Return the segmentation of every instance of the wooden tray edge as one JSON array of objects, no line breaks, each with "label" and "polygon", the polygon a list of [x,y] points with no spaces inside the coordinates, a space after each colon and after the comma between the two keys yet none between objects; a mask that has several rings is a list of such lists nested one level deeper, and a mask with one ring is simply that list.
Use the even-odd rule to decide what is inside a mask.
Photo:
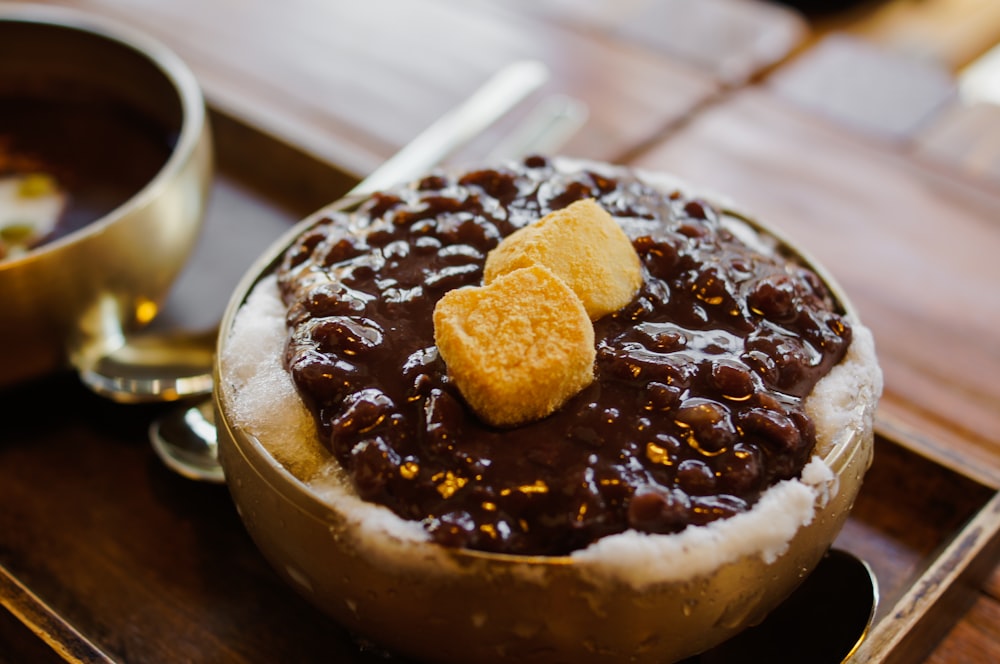
[{"label": "wooden tray edge", "polygon": [[38,638],[66,661],[75,664],[110,664],[115,661],[78,631],[52,608],[31,591],[22,583],[4,566],[0,564],[0,606],[6,609]]},{"label": "wooden tray edge", "polygon": [[852,663],[873,662],[892,664],[920,661],[926,657],[975,601],[985,580],[997,564],[1000,553],[1000,492],[998,492],[946,543],[930,564],[883,618],[873,625],[866,639],[848,661]]}]

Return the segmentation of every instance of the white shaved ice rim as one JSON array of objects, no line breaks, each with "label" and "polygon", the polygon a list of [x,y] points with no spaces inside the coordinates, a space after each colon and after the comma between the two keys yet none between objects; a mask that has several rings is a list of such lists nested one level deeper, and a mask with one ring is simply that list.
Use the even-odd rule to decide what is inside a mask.
[{"label": "white shaved ice rim", "polygon": [[852,330],[852,341],[844,357],[815,387],[804,403],[805,410],[816,426],[817,453],[824,455],[847,435],[858,429],[871,430],[873,426],[875,405],[883,391],[883,376],[878,366],[873,335],[869,329],[853,318],[847,318]]},{"label": "white shaved ice rim", "polygon": [[767,490],[751,510],[701,526],[690,526],[676,535],[660,535],[629,531],[601,539],[585,549],[570,554],[574,561],[583,565],[589,576],[596,572],[623,582],[635,588],[655,583],[681,581],[708,574],[720,567],[744,557],[756,555],[769,565],[787,550],[788,544],[799,528],[812,522],[818,498],[835,482],[835,473],[818,457],[814,457],[802,472],[813,481],[788,480],[778,483]]},{"label": "white shaved ice rim", "polygon": [[[768,565],[785,552],[798,529],[811,523],[817,508],[825,506],[839,490],[838,477],[818,454],[804,467],[799,479],[782,481],[768,489],[750,511],[701,526],[690,526],[677,535],[657,535],[631,531],[607,537],[571,555],[575,562],[582,563],[588,573],[614,578],[636,588],[660,582],[680,581],[707,574],[720,567],[744,557],[758,556]],[[817,384],[804,405],[816,428],[819,454],[825,454],[845,438],[872,425],[874,405],[882,389],[882,375],[877,365],[872,333],[857,320],[851,320],[853,340],[841,362]]]},{"label": "white shaved ice rim", "polygon": [[236,316],[220,357],[221,374],[227,385],[227,404],[232,423],[243,432],[256,438],[279,463],[308,485],[321,501],[335,506],[368,532],[404,542],[427,541],[429,536],[419,523],[402,519],[383,506],[360,499],[353,491],[339,466],[321,445],[313,416],[300,397],[289,372],[284,368],[282,358],[286,342],[285,308],[280,298],[276,276],[271,274],[257,283]]},{"label": "white shaved ice rim", "polygon": [[[570,555],[581,574],[595,582],[606,577],[640,588],[652,584],[688,580],[745,557],[758,556],[768,565],[784,553],[797,530],[812,522],[817,508],[826,504],[838,491],[837,477],[821,457],[845,436],[872,425],[873,408],[882,389],[882,374],[878,367],[871,332],[857,320],[850,320],[854,338],[844,359],[817,384],[804,406],[814,421],[821,447],[803,470],[800,479],[785,480],[769,488],[750,511],[668,535],[630,531],[606,537]],[[356,526],[357,545],[397,565],[460,568],[441,546],[413,546],[430,538],[419,522],[401,519],[386,507],[359,499],[337,463],[319,443],[315,423],[281,362],[286,339],[285,312],[273,274],[259,281],[238,313],[220,359],[221,373],[228,386],[228,405],[233,425],[258,439],[278,462],[308,485],[317,498],[346,516]],[[691,194],[681,181],[655,174],[655,185]],[[544,574],[525,565],[525,573],[543,583]],[[573,161],[597,169],[602,165]]]}]

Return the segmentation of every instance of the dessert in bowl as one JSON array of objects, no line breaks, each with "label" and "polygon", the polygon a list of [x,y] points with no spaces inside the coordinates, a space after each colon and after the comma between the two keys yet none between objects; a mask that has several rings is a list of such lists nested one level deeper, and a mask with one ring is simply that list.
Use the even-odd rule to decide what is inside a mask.
[{"label": "dessert in bowl", "polygon": [[666,175],[577,160],[531,157],[520,163],[429,175],[409,185],[332,206],[297,225],[252,267],[230,302],[220,334],[216,394],[220,458],[241,517],[266,558],[298,590],[348,628],[394,652],[431,661],[672,661],[703,651],[761,619],[797,586],[821,558],[845,520],[872,457],[872,414],[882,385],[870,334],[828,274],[778,234]]},{"label": "dessert in bowl", "polygon": [[62,368],[70,357],[102,353],[120,343],[121,334],[150,322],[198,239],[211,175],[212,151],[203,98],[193,74],[173,53],[142,35],[75,9],[6,3],[0,9],[0,297],[5,309],[0,321],[0,387]]}]

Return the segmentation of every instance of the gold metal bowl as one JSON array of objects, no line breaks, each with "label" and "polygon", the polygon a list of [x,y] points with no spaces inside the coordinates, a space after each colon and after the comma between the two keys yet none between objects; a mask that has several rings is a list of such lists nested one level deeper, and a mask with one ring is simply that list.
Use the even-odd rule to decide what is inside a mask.
[{"label": "gold metal bowl", "polygon": [[[718,566],[710,573],[636,586],[626,580],[597,576],[575,556],[554,557],[499,555],[403,541],[388,535],[374,546],[358,516],[335,508],[276,460],[265,444],[234,424],[230,408],[233,396],[217,360],[215,401],[220,459],[232,497],[252,538],[276,571],[305,597],[351,631],[396,653],[434,662],[669,662],[702,652],[763,619],[813,570],[844,524],[872,459],[873,439],[870,412],[875,403],[862,404],[869,414],[838,434],[823,458],[835,475],[837,488],[828,501],[817,500],[814,519],[794,532],[785,551],[768,563],[760,555],[748,555]],[[223,319],[217,356],[221,356],[237,312],[255,285],[272,270],[291,240],[323,215],[319,213],[294,228],[253,265],[237,289]],[[828,274],[799,252],[803,262],[817,270],[850,316],[856,318],[850,304]],[[793,246],[765,227],[789,249]]]},{"label": "gold metal bowl", "polygon": [[[55,105],[80,101],[123,109],[160,133],[164,142],[163,164],[104,214],[75,230],[16,255],[0,260],[0,387],[63,368],[71,357],[79,362],[121,344],[123,334],[150,321],[193,248],[200,230],[212,169],[212,150],[203,97],[192,72],[171,52],[144,36],[76,10],[44,6],[8,4],[0,7],[0,95],[37,96]],[[122,168],[132,168],[138,156],[124,149],[113,157]],[[88,138],[76,133],[63,139],[66,145],[86,144]],[[108,153],[119,148],[113,139],[104,146]],[[51,121],[53,132],[64,130],[59,122]],[[96,186],[121,184],[110,180]]]}]

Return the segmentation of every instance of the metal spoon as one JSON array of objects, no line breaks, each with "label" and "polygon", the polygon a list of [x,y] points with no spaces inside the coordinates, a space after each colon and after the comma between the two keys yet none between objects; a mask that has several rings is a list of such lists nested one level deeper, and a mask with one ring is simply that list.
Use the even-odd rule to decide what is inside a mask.
[{"label": "metal spoon", "polygon": [[222,467],[218,462],[217,437],[212,400],[200,399],[197,403],[171,411],[153,421],[149,429],[149,437],[154,450],[163,463],[173,471],[189,479],[223,484],[225,479]]},{"label": "metal spoon", "polygon": [[[93,344],[94,352],[82,353],[76,362],[81,381],[96,393],[118,402],[129,403],[170,401],[209,394],[212,390],[212,368],[217,332],[210,330],[206,332],[145,333],[137,335],[105,334]],[[405,180],[430,168],[478,135],[545,82],[549,74],[543,63],[528,60],[512,63],[493,76],[467,100],[435,122],[349,192],[348,196],[362,195]],[[101,323],[100,330],[118,328]]]},{"label": "metal spoon", "polygon": [[213,384],[211,372],[217,334],[217,328],[205,331],[191,332],[185,331],[141,333],[124,338],[120,346],[87,362],[78,362],[78,373],[82,382],[94,392],[119,403],[136,403],[170,401],[193,396],[201,396],[211,393]]},{"label": "metal spoon", "polygon": [[828,551],[814,570],[791,595],[760,624],[749,628],[723,644],[684,663],[687,664],[721,664],[769,662],[808,662],[812,664],[837,664],[847,661],[863,642],[873,621],[879,600],[878,581],[871,567],[864,561],[848,551],[835,548]]}]

